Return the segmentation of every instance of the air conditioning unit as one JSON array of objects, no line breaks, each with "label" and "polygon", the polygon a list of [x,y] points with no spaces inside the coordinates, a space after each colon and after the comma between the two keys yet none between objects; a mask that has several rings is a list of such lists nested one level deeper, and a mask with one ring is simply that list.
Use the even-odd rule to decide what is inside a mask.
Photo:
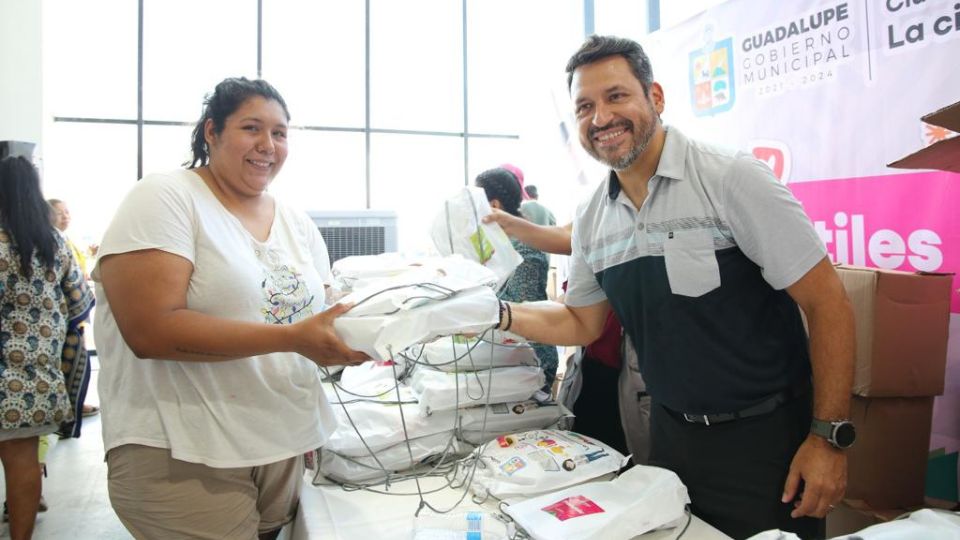
[{"label": "air conditioning unit", "polygon": [[352,211],[309,211],[308,214],[318,228],[327,246],[331,263],[348,256],[359,255],[372,255],[397,251],[397,240],[396,213],[392,211],[372,210],[356,210]]}]

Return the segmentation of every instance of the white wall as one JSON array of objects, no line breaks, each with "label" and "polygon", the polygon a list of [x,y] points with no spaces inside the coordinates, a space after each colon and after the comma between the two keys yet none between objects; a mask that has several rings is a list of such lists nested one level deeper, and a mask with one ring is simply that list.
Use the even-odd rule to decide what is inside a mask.
[{"label": "white wall", "polygon": [[41,2],[37,0],[0,0],[0,140],[22,140],[40,143],[42,134],[42,104],[43,100],[41,44]]}]

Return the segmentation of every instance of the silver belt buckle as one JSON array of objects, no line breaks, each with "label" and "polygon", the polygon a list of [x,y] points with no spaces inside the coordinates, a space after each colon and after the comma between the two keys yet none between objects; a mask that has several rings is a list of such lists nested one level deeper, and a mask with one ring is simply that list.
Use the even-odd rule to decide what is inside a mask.
[{"label": "silver belt buckle", "polygon": [[682,413],[685,420],[691,423],[698,423],[700,416],[702,416],[704,425],[710,426],[709,418],[708,420],[708,415],[690,415],[686,413]]}]

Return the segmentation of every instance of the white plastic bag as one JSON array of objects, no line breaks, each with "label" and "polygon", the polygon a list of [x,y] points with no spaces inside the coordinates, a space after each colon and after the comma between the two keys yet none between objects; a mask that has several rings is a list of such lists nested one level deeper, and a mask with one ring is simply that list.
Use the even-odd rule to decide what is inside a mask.
[{"label": "white plastic bag", "polygon": [[539,366],[539,361],[533,348],[527,343],[520,343],[509,339],[507,343],[497,339],[495,331],[476,338],[466,338],[462,336],[455,336],[439,339],[423,345],[410,348],[403,355],[421,364],[426,364],[438,370],[459,372],[485,370],[494,367],[521,366]]},{"label": "white plastic bag", "polygon": [[540,367],[519,366],[516,367],[497,368],[480,372],[450,373],[423,367],[415,369],[408,382],[417,397],[422,415],[428,415],[438,411],[512,401],[523,401],[534,395],[544,384],[544,376]]},{"label": "white plastic bag", "polygon": [[499,301],[490,287],[472,287],[442,300],[426,301],[419,297],[435,293],[422,288],[408,289],[405,297],[416,299],[388,314],[363,314],[368,309],[360,305],[334,320],[334,326],[337,334],[349,348],[365,352],[372,357],[387,360],[414,344],[428,342],[438,337],[465,333],[480,334],[499,322]]},{"label": "white plastic bag", "polygon": [[454,430],[457,426],[456,411],[442,411],[428,417],[419,416],[419,407],[416,403],[399,405],[370,402],[353,402],[344,407],[338,404],[332,406],[339,425],[323,447],[347,456],[360,456],[369,454],[367,448],[375,452],[402,442],[407,437],[412,439]]},{"label": "white plastic bag", "polygon": [[482,497],[488,493],[499,498],[514,496],[531,496],[586,482],[617,471],[625,462],[625,457],[614,449],[599,441],[573,432],[556,430],[536,430],[498,437],[478,450],[480,459],[471,487],[472,491]]},{"label": "white plastic bag", "polygon": [[611,481],[590,482],[547,494],[508,506],[505,510],[534,540],[627,540],[653,530],[667,526],[676,526],[685,522],[685,507],[690,501],[686,488],[673,471],[655,467],[635,466]]},{"label": "white plastic bag", "polygon": [[923,509],[912,512],[908,518],[895,520],[870,526],[854,534],[837,537],[838,540],[960,540],[960,513],[941,510]]},{"label": "white plastic bag", "polygon": [[355,288],[366,286],[373,281],[396,276],[410,270],[412,265],[416,263],[407,259],[402,253],[384,253],[377,255],[350,256],[339,259],[332,265],[331,272],[334,282],[341,291],[349,293]]},{"label": "white plastic bag", "polygon": [[498,276],[498,289],[503,286],[523,259],[513,247],[508,237],[497,224],[483,224],[481,219],[492,212],[483,190],[475,187],[464,187],[455,195],[444,202],[444,206],[434,219],[430,233],[435,246],[442,255],[458,254],[484,265]]},{"label": "white plastic bag", "polygon": [[562,416],[571,414],[555,402],[542,403],[535,400],[494,404],[487,407],[475,407],[461,410],[460,429],[460,437],[467,442],[477,445],[485,443],[501,435],[553,427]]},{"label": "white plastic bag", "polygon": [[445,461],[451,463],[472,450],[472,446],[455,439],[452,429],[448,431],[409,440],[409,444],[405,441],[375,452],[376,460],[369,453],[359,456],[344,456],[325,447],[321,449],[320,460],[320,472],[327,477],[340,482],[366,482],[385,479],[388,474],[408,472],[412,469],[436,460],[445,455]]}]

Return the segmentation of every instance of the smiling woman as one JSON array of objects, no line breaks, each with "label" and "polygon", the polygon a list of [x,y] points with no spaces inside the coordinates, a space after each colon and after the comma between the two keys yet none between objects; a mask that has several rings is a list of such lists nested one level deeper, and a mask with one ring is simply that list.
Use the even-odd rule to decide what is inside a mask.
[{"label": "smiling woman", "polygon": [[[126,196],[104,237],[94,277],[103,306],[95,318],[101,364],[100,387],[111,502],[122,522],[137,538],[200,537],[275,538],[281,527],[292,519],[298,503],[303,452],[322,446],[336,425],[321,387],[317,365],[354,364],[367,359],[364,354],[349,350],[335,334],[332,322],[346,307],[325,305],[325,285],[329,279],[329,259],[324,241],[308,217],[276,199],[266,191],[286,160],[289,113],[281,95],[264,80],[225,79],[208,98],[193,133],[191,168],[144,177]],[[193,483],[170,480],[179,476],[197,480]],[[190,518],[199,513],[206,516],[202,524]]]}]

